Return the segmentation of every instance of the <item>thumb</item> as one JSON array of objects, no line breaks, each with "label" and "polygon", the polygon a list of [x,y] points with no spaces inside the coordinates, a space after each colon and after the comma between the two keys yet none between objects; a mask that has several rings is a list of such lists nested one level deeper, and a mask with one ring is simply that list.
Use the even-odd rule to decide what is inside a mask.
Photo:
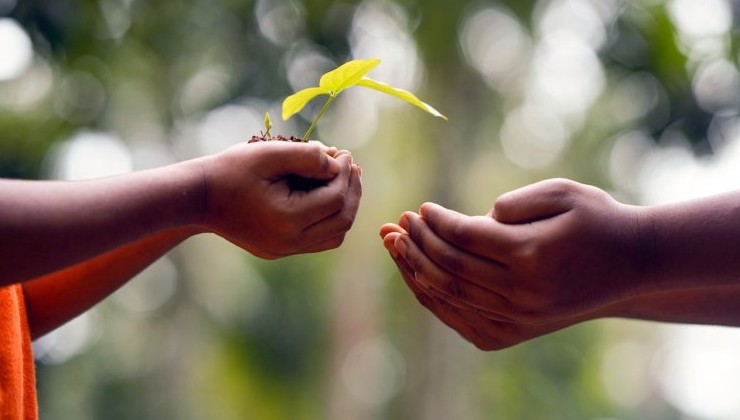
[{"label": "thumb", "polygon": [[273,141],[263,143],[253,144],[253,146],[262,146],[266,147],[267,158],[261,160],[260,173],[264,178],[274,178],[289,175],[295,175],[306,178],[326,180],[333,179],[340,171],[340,163],[331,154],[331,149],[317,142],[306,143]]},{"label": "thumb", "polygon": [[566,212],[571,209],[574,203],[573,194],[581,185],[568,179],[550,179],[526,186],[502,195],[496,200],[492,212],[493,218],[502,223],[516,224],[532,222],[552,217]]}]

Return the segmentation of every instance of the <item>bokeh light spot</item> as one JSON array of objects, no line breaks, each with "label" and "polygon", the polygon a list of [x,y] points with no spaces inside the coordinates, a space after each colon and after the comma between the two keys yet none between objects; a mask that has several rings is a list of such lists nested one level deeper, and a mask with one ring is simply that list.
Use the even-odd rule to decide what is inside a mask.
[{"label": "bokeh light spot", "polygon": [[463,18],[459,36],[462,52],[467,62],[480,73],[489,85],[498,89],[512,88],[512,79],[517,77],[529,56],[531,41],[516,18],[510,12],[498,8],[488,7],[478,10],[471,10],[467,16]]},{"label": "bokeh light spot", "polygon": [[569,134],[560,119],[546,108],[527,105],[510,112],[507,116],[500,132],[504,153],[511,161],[524,168],[535,168],[544,167],[554,162],[567,143]]},{"label": "bokeh light spot", "polygon": [[15,20],[8,18],[0,18],[0,81],[13,79],[23,74],[33,61],[33,47],[30,39],[25,31]]},{"label": "bokeh light spot", "polygon": [[405,363],[403,357],[391,343],[381,339],[367,339],[356,344],[352,347],[345,358],[342,370],[342,378],[349,394],[361,404],[370,408],[380,407],[385,404],[400,391],[405,381]]},{"label": "bokeh light spot", "polygon": [[76,134],[68,140],[62,143],[55,151],[52,165],[51,174],[54,178],[65,180],[79,180],[97,178],[131,172],[133,164],[130,152],[123,142],[113,134],[98,132],[84,131]]}]

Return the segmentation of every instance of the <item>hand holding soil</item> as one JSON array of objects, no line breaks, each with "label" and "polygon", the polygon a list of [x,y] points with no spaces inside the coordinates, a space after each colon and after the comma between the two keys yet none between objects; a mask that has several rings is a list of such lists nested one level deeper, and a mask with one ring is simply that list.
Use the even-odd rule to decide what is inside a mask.
[{"label": "hand holding soil", "polygon": [[[207,228],[257,256],[272,259],[297,253],[316,252],[338,247],[354,221],[362,191],[359,166],[353,164],[351,153],[327,147],[317,142],[299,143],[280,141],[271,141],[252,144],[239,144],[207,160],[204,166],[207,195]],[[296,189],[291,180],[296,177],[313,180],[321,184],[310,189]]]}]

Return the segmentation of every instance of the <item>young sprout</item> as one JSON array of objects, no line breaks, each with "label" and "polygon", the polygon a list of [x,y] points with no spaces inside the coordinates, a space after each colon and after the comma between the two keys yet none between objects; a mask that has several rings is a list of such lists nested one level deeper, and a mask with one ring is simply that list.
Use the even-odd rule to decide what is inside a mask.
[{"label": "young sprout", "polygon": [[364,76],[380,63],[380,59],[367,59],[350,61],[321,76],[318,87],[311,87],[303,89],[287,97],[282,104],[282,119],[286,120],[303,109],[308,102],[319,95],[328,95],[328,98],[304,135],[302,140],[307,141],[318,121],[326,111],[329,106],[342,91],[353,86],[360,86],[380,91],[408,102],[435,116],[448,120],[445,116],[429,105],[423,102],[410,92],[392,87],[386,84],[376,81]]},{"label": "young sprout", "polygon": [[264,135],[264,137],[269,138],[267,139],[271,138],[271,132],[272,126],[269,114],[270,113],[266,112],[264,118],[264,123],[266,131]]}]

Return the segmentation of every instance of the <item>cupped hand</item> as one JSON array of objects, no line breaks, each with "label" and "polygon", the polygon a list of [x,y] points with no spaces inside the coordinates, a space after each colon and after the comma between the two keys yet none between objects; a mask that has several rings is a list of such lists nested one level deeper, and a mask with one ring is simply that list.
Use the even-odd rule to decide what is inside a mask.
[{"label": "cupped hand", "polygon": [[[388,224],[381,229],[385,246],[388,250],[404,281],[418,302],[427,309],[443,323],[454,330],[480,350],[491,351],[504,349],[540,336],[545,335],[584,321],[600,317],[598,313],[586,314],[576,317],[566,318],[555,322],[540,324],[521,323],[501,320],[501,317],[479,308],[470,306],[455,300],[451,300],[449,296],[425,285],[417,280],[415,271],[410,267],[405,259],[396,251],[400,247],[416,247],[415,243],[409,239],[407,234],[398,225]],[[401,242],[407,243],[401,246]],[[422,252],[418,250],[412,252]]]},{"label": "cupped hand", "polygon": [[[317,142],[299,143],[273,141],[238,145],[207,159],[204,165],[204,178],[206,194],[206,215],[204,224],[207,228],[259,257],[271,259],[298,253],[317,252],[338,247],[353,224],[362,192],[359,167],[353,164],[349,152],[329,148]],[[288,179],[291,175],[324,181],[323,185],[307,191],[291,189]]]},{"label": "cupped hand", "polygon": [[467,216],[430,203],[424,204],[418,214],[405,212],[397,225],[389,224],[380,229],[385,243],[414,294],[441,319],[482,348],[501,348],[595,317],[608,316],[608,308],[640,293],[640,281],[649,241],[644,239],[639,213],[635,208],[618,203],[601,190],[566,180],[549,180],[503,195],[486,216]]}]

